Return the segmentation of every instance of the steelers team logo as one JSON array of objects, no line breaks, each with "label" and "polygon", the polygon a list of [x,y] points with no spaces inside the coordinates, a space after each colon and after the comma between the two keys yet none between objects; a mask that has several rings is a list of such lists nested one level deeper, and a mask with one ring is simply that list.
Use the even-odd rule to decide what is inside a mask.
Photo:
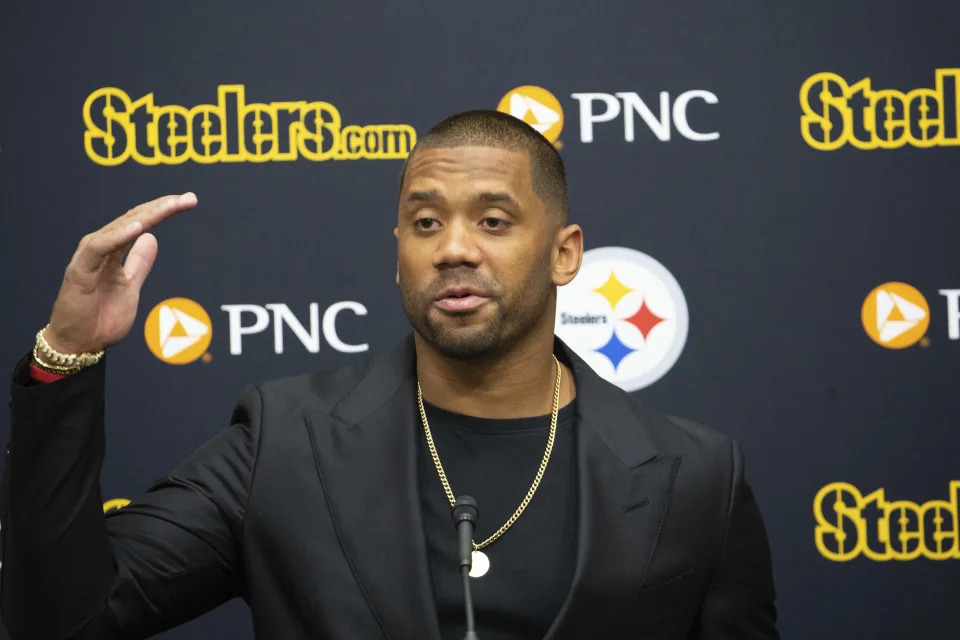
[{"label": "steelers team logo", "polygon": [[212,324],[209,316],[204,308],[192,300],[185,298],[170,298],[156,305],[148,315],[144,328],[145,339],[149,349],[156,357],[170,364],[185,364],[195,361],[205,353],[212,339]]},{"label": "steelers team logo", "polygon": [[930,319],[929,305],[923,295],[915,288],[908,284],[900,282],[888,282],[877,287],[868,294],[861,308],[861,318],[864,329],[870,338],[879,345],[892,349],[901,349],[914,345],[924,337],[928,328]]},{"label": "steelers team logo", "polygon": [[677,281],[663,265],[653,258],[637,250],[621,247],[604,247],[585,251],[580,272],[570,284],[559,288],[555,333],[602,377],[628,391],[638,390],[654,383],[667,373],[678,360],[685,345],[689,324],[688,309],[684,295]]},{"label": "steelers team logo", "polygon": [[560,135],[563,125],[563,111],[559,102],[555,96],[547,90],[537,86],[528,85],[514,88],[502,98],[496,110],[506,113],[524,121],[538,131],[552,143],[556,142]]}]

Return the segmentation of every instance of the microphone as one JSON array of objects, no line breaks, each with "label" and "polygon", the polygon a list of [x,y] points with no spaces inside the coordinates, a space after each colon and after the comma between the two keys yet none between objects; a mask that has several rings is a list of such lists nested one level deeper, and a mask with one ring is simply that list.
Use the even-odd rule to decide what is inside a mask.
[{"label": "microphone", "polygon": [[463,579],[466,620],[466,631],[465,640],[478,640],[475,627],[473,604],[471,595],[469,573],[472,566],[472,540],[474,528],[478,517],[477,503],[473,498],[467,495],[462,495],[456,500],[452,510],[454,523],[459,535],[459,568]]}]

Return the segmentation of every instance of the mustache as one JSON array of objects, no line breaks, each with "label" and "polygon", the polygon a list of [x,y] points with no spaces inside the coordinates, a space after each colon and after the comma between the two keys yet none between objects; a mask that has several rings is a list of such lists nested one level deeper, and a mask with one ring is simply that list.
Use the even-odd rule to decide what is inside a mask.
[{"label": "mustache", "polygon": [[452,286],[471,286],[481,289],[494,299],[499,298],[502,294],[502,286],[496,280],[484,276],[471,269],[459,267],[441,272],[435,279],[431,281],[421,294],[429,299],[436,297],[446,288]]}]

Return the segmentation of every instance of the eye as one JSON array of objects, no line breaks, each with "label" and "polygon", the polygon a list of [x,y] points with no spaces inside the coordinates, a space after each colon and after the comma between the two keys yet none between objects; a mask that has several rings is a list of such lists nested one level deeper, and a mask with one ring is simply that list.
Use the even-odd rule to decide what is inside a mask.
[{"label": "eye", "polygon": [[493,217],[487,217],[482,220],[482,224],[491,230],[495,230],[499,231],[507,229],[510,223],[504,219]]},{"label": "eye", "polygon": [[414,227],[419,230],[423,230],[425,231],[434,229],[437,222],[434,218],[425,218],[420,218],[414,221]]}]

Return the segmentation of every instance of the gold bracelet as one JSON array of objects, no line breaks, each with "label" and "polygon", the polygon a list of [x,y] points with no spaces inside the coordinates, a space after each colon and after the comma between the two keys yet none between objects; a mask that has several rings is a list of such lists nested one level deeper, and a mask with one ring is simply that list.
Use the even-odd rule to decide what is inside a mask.
[{"label": "gold bracelet", "polygon": [[[101,359],[105,352],[104,350],[94,353],[66,354],[56,351],[50,347],[43,334],[45,329],[49,328],[49,323],[36,333],[36,343],[34,349],[34,359],[38,361],[39,365],[43,368],[54,373],[71,373],[96,363]],[[43,361],[38,357],[38,353],[43,355]]]},{"label": "gold bracelet", "polygon": [[33,364],[44,371],[61,375],[68,375],[81,370],[81,368],[76,366],[68,367],[53,365],[46,362],[41,359],[38,354],[37,346],[34,346],[33,351]]}]

